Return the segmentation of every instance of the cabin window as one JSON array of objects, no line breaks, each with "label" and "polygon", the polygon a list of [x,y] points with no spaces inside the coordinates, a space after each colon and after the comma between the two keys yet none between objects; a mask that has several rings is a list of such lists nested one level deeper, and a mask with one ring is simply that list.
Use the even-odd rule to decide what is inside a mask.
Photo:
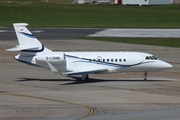
[{"label": "cabin window", "polygon": [[111,62],[113,62],[113,59],[111,59]]},{"label": "cabin window", "polygon": [[109,62],[109,59],[107,59],[107,62]]},{"label": "cabin window", "polygon": [[105,59],[103,59],[103,62],[105,62]]},{"label": "cabin window", "polygon": [[117,62],[117,59],[115,59],[115,62]]},{"label": "cabin window", "polygon": [[119,59],[119,63],[120,62],[123,60]]},{"label": "cabin window", "polygon": [[124,62],[126,62],[126,59],[124,59]]}]

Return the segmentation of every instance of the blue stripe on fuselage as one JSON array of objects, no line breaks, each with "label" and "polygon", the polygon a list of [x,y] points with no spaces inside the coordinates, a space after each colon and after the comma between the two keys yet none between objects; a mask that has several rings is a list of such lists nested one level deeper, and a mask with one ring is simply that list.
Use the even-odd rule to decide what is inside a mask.
[{"label": "blue stripe on fuselage", "polygon": [[90,59],[77,57],[76,56],[66,55],[64,56],[77,59],[81,59],[79,60],[74,61],[74,63],[77,62],[84,62],[93,64],[97,64],[111,66],[120,68],[118,67],[121,67],[122,68],[135,66],[138,65],[147,63],[154,62],[154,61],[143,62],[143,61],[140,62],[135,64],[129,65],[125,65],[114,63],[99,61],[95,61]]},{"label": "blue stripe on fuselage", "polygon": [[40,67],[39,65],[31,63],[32,62],[28,62],[23,60],[17,59],[14,57],[14,59],[22,63],[28,64],[28,65]]}]

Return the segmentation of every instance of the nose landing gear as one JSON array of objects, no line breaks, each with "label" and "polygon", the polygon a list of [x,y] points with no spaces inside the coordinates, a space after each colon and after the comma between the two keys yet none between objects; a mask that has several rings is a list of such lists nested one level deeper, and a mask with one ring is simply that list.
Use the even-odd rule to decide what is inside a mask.
[{"label": "nose landing gear", "polygon": [[148,73],[146,70],[144,73],[144,81],[147,81],[147,77]]}]

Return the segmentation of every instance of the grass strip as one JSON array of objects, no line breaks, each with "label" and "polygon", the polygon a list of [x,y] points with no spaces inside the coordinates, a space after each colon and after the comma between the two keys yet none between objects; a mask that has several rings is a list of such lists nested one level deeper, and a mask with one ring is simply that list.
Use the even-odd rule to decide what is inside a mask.
[{"label": "grass strip", "polygon": [[75,27],[88,28],[180,28],[180,5],[173,5],[151,6],[134,6],[112,5],[100,5],[86,4],[82,5],[76,4],[61,4],[49,3],[39,2],[36,0],[32,0],[35,2],[0,2],[0,15],[1,17],[0,22],[0,26],[7,27],[12,27],[12,23],[23,22],[29,23],[30,27],[70,27],[77,28]]}]

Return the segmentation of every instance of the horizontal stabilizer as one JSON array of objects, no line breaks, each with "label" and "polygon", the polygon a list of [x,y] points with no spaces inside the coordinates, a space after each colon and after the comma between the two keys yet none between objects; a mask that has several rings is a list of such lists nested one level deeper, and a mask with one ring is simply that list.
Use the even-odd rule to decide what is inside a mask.
[{"label": "horizontal stabilizer", "polygon": [[13,48],[7,49],[7,51],[18,51],[25,50],[38,49],[40,47],[38,46],[33,46],[23,45],[19,45]]},{"label": "horizontal stabilizer", "polygon": [[68,76],[79,75],[92,74],[98,74],[99,72],[99,74],[104,72],[108,72],[108,69],[101,69],[97,70],[93,70],[87,71],[83,71],[69,72],[63,73],[63,75]]}]

